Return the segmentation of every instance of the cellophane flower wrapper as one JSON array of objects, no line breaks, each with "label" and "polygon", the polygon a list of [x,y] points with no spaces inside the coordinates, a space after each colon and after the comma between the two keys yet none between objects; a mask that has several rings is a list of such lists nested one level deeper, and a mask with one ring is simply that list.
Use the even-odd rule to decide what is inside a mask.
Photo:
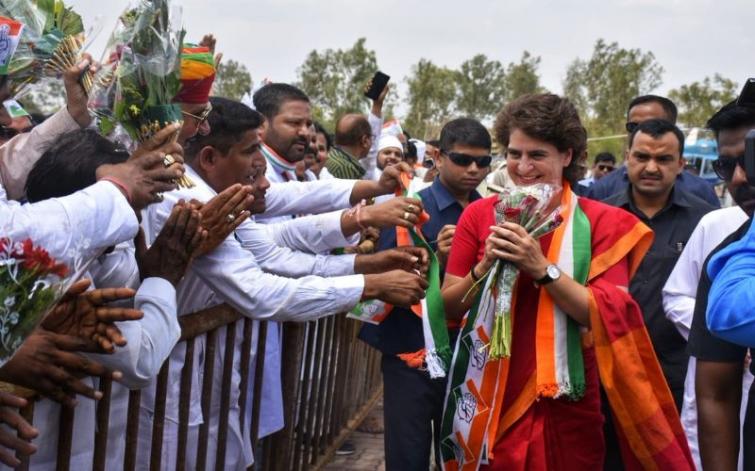
[{"label": "cellophane flower wrapper", "polygon": [[45,22],[45,18],[43,14],[34,3],[28,0],[0,0],[0,22],[5,26],[11,26],[12,22],[17,22],[23,25],[20,35],[14,37],[11,30],[5,30],[6,39],[11,40],[7,45],[11,48],[4,48],[5,53],[0,61],[0,72],[9,76],[9,83],[12,94],[19,87],[19,83],[30,81],[39,73],[40,68],[33,51],[33,46],[41,37]]},{"label": "cellophane flower wrapper", "polygon": [[16,240],[7,237],[0,237],[0,365],[10,360],[24,341],[54,307],[71,285],[81,277],[85,270],[83,259],[77,259],[68,264],[62,263],[51,256],[44,248],[37,245],[29,238]]},{"label": "cellophane flower wrapper", "polygon": [[103,61],[104,67],[96,78],[93,92],[90,96],[90,108],[94,109],[100,119],[102,132],[112,131],[118,123],[124,128],[133,141],[143,142],[167,125],[182,121],[181,108],[172,101],[180,89],[180,55],[184,33],[180,27],[180,9],[171,7],[167,0],[143,0],[130,7],[120,16],[118,25],[110,38]]},{"label": "cellophane flower wrapper", "polygon": [[[10,67],[10,89],[15,98],[19,98],[27,92],[31,86],[49,77],[58,77],[66,70],[79,62],[85,38],[84,26],[81,16],[61,0],[0,0],[0,14],[7,14],[24,22],[25,26],[21,42]],[[91,89],[94,76],[88,71],[81,76],[81,83],[87,91]]]},{"label": "cellophane flower wrapper", "polygon": [[[499,194],[499,200],[494,209],[496,224],[508,222],[520,225],[533,237],[537,239],[556,229],[561,222],[560,208],[547,212],[547,208],[561,187],[545,184],[536,184],[529,186],[507,188]],[[513,264],[499,259],[493,265],[488,273],[480,282],[484,284],[489,276],[494,276],[489,293],[482,293],[482,296],[492,296],[495,301],[495,316],[489,354],[492,359],[506,358],[511,355],[511,347],[513,327],[512,320],[512,302],[515,285],[519,275],[519,269]]]}]

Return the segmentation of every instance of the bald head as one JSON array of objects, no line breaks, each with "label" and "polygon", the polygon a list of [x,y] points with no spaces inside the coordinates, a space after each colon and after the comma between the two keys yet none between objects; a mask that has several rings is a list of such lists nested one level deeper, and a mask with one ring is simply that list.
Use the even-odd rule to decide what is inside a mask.
[{"label": "bald head", "polygon": [[362,144],[365,137],[371,137],[371,127],[366,117],[360,114],[346,114],[339,119],[336,126],[335,139],[335,144],[344,147],[356,147]]}]

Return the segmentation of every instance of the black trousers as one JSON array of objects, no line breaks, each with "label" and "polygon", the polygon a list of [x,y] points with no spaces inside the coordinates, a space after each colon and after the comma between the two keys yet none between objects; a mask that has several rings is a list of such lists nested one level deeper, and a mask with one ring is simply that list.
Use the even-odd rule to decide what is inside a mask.
[{"label": "black trousers", "polygon": [[417,370],[408,366],[400,359],[394,355],[383,354],[382,367],[384,387],[384,440],[386,463],[386,471],[423,471],[431,469],[430,457],[433,443],[435,444],[435,461],[439,468],[439,437],[446,383],[446,379],[432,380],[426,371]]}]

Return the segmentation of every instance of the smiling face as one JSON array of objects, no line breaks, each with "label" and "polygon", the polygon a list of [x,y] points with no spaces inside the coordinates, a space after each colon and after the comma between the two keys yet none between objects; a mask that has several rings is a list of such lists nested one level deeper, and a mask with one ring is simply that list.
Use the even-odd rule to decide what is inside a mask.
[{"label": "smiling face", "polygon": [[380,170],[384,170],[386,166],[390,166],[399,163],[403,160],[403,150],[399,148],[393,147],[388,147],[379,151],[377,157],[377,165]]},{"label": "smiling face", "polygon": [[627,174],[634,191],[647,198],[666,198],[672,189],[677,176],[683,169],[684,162],[681,157],[678,138],[670,131],[657,138],[639,131],[635,136],[627,153]]},{"label": "smiling face", "polygon": [[530,137],[519,129],[514,129],[511,133],[506,154],[507,170],[514,184],[521,186],[532,185],[538,183],[545,183],[562,187],[564,168],[568,166],[572,159],[572,151],[561,152],[553,145],[544,141]]},{"label": "smiling face", "polygon": [[303,101],[291,100],[283,103],[280,108],[278,114],[271,119],[265,133],[265,143],[271,147],[282,157],[291,163],[301,161],[304,157],[305,151],[309,143],[310,129],[312,123],[310,103]]},{"label": "smiling face", "polygon": [[[200,163],[202,169],[206,174],[211,187],[218,193],[237,183],[244,185],[254,185],[257,174],[258,159],[265,160],[261,152],[259,134],[257,129],[245,131],[239,141],[233,144],[225,155],[213,147],[205,147],[201,152]],[[255,196],[255,204],[257,204],[256,195]]]}]

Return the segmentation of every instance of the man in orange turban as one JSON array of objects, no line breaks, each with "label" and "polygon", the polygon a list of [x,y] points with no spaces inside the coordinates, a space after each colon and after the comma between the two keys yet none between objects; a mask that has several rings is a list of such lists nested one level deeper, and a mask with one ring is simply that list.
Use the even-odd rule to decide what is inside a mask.
[{"label": "man in orange turban", "polygon": [[215,39],[207,35],[199,46],[188,44],[183,47],[181,58],[181,78],[182,86],[173,101],[181,105],[184,123],[177,141],[182,145],[197,134],[207,135],[210,131],[207,118],[211,110],[209,98],[216,73],[216,65],[214,55],[214,47]]}]

